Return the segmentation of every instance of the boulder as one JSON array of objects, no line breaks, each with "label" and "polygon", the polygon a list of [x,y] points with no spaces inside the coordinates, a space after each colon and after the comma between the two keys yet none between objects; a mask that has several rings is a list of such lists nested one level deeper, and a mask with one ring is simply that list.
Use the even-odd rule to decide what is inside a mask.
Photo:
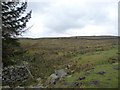
[{"label": "boulder", "polygon": [[106,80],[113,80],[110,78],[108,79]]},{"label": "boulder", "polygon": [[55,70],[55,73],[51,74],[48,79],[47,82],[47,83],[52,84],[56,84],[56,82],[57,80],[62,78],[67,75],[67,74],[64,69],[59,69],[61,70]]},{"label": "boulder", "polygon": [[67,74],[64,69],[59,69],[61,70],[55,70],[55,74],[59,77],[57,78],[61,78],[67,75]]},{"label": "boulder", "polygon": [[80,82],[73,82],[72,85],[75,86],[81,86],[83,84]]},{"label": "boulder", "polygon": [[97,74],[103,75],[107,72],[103,71],[98,72]]},{"label": "boulder", "polygon": [[84,80],[86,78],[84,77],[79,77],[79,80]]},{"label": "boulder", "polygon": [[50,84],[55,84],[57,79],[58,79],[58,76],[55,74],[51,74],[48,81]]},{"label": "boulder", "polygon": [[98,85],[100,83],[98,82],[100,81],[94,80],[89,83],[92,85]]},{"label": "boulder", "polygon": [[41,78],[39,78],[35,79],[39,82],[41,81]]}]

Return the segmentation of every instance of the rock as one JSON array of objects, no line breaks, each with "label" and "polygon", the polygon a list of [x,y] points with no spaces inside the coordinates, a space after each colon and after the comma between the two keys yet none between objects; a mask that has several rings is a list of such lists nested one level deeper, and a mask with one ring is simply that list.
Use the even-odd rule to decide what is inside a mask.
[{"label": "rock", "polygon": [[79,82],[75,82],[74,84],[75,86],[79,86]]},{"label": "rock", "polygon": [[91,72],[86,72],[85,75],[89,75],[90,73]]},{"label": "rock", "polygon": [[66,76],[68,77],[72,77],[72,75],[68,75],[70,76]]},{"label": "rock", "polygon": [[116,61],[112,61],[111,63],[116,63]]},{"label": "rock", "polygon": [[33,88],[45,88],[42,86],[36,86],[38,85],[31,87]]},{"label": "rock", "polygon": [[86,78],[84,77],[79,77],[79,80],[84,80]]},{"label": "rock", "polygon": [[66,82],[62,83],[65,85],[68,85],[68,83]]},{"label": "rock", "polygon": [[73,74],[75,71],[76,70],[72,70],[71,73]]},{"label": "rock", "polygon": [[29,74],[27,70],[24,66],[9,66],[11,67],[7,67],[3,69],[2,76],[2,84],[5,86],[9,85],[13,85],[19,82],[20,84],[26,81],[26,80],[29,76]]},{"label": "rock", "polygon": [[53,79],[57,79],[59,77],[55,74],[52,74],[49,76]]},{"label": "rock", "polygon": [[56,82],[59,78],[61,81],[63,77],[67,75],[67,74],[64,69],[59,69],[61,70],[55,70],[55,73],[51,74],[47,81],[49,84],[56,84]]},{"label": "rock", "polygon": [[80,82],[73,82],[73,86],[81,86],[83,84]]},{"label": "rock", "polygon": [[68,64],[67,66],[67,70],[68,69],[72,66]]},{"label": "rock", "polygon": [[55,70],[55,73],[58,77],[59,78],[66,76],[67,74],[64,69],[59,69],[61,70]]},{"label": "rock", "polygon": [[93,85],[98,85],[99,83],[99,81],[95,80],[93,81],[91,81],[90,84]]},{"label": "rock", "polygon": [[40,80],[41,82],[41,78],[37,78],[38,83]]},{"label": "rock", "polygon": [[107,80],[112,80],[110,78]]},{"label": "rock", "polygon": [[119,70],[120,70],[120,67],[115,67],[112,69]]},{"label": "rock", "polygon": [[98,72],[97,74],[103,75],[107,72],[103,71]]},{"label": "rock", "polygon": [[49,78],[49,81],[47,81],[51,84],[56,84],[56,79],[57,81],[58,77],[56,74],[51,74]]},{"label": "rock", "polygon": [[11,88],[8,86],[2,86],[2,89],[7,88]]}]

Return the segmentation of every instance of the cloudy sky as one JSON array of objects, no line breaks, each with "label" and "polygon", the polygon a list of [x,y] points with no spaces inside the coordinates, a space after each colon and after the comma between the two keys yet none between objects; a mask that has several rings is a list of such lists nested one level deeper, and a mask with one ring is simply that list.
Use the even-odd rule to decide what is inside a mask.
[{"label": "cloudy sky", "polygon": [[101,35],[118,35],[118,1],[120,0],[33,0],[35,1],[30,0],[29,2],[28,0],[28,10],[32,10],[32,17],[27,25],[28,25],[28,27],[32,26],[32,28],[27,31],[27,32],[22,35],[25,37],[30,37],[34,38],[45,37],[61,37],[78,36],[82,36]]}]

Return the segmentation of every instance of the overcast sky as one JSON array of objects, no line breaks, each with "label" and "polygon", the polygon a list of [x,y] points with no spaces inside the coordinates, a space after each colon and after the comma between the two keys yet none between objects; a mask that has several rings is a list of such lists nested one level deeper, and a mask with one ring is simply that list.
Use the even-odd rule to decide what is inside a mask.
[{"label": "overcast sky", "polygon": [[118,0],[33,0],[35,1],[30,0],[29,2],[28,0],[28,10],[32,10],[32,17],[29,22],[28,24],[28,28],[29,27],[33,25],[34,26],[22,35],[25,37],[30,37],[34,38],[45,37],[59,37],[78,36],[82,36],[101,35],[118,35]]}]

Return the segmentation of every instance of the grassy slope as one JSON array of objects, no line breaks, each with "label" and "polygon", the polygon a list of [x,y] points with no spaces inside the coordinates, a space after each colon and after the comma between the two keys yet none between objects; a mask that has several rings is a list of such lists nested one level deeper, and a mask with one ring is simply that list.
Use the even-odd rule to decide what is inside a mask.
[{"label": "grassy slope", "polygon": [[[117,44],[116,40],[90,40],[70,39],[44,39],[32,40],[28,40],[22,39],[24,40],[20,40],[22,48],[25,49],[27,49],[27,51],[24,56],[28,58],[22,58],[29,62],[30,69],[35,79],[41,77],[43,81],[43,85],[47,79],[49,76],[49,75],[53,73],[55,69],[56,69],[66,68],[66,65],[71,65],[71,67],[66,71],[75,71],[72,73],[70,73],[71,77],[69,76],[68,76],[64,78],[65,82],[74,82],[76,81],[81,82],[84,84],[83,85],[79,87],[117,87],[117,79],[118,71],[113,69],[114,65],[111,63],[114,59],[117,64],[117,47],[116,49]],[[62,83],[64,82],[58,81],[56,85],[52,86],[55,87],[75,87],[77,86],[65,85]],[[106,72],[107,73],[103,76],[99,76],[96,72],[99,71],[103,71],[104,69]],[[93,80],[91,79],[96,80],[100,83],[97,85],[92,85],[88,84]],[[77,79],[81,76],[86,76],[86,79],[82,81],[80,81]],[[111,82],[105,80],[108,79],[111,78]],[[88,76],[87,73],[90,72],[90,73]],[[118,66],[116,63],[115,66]],[[91,69],[94,68],[96,69]]]},{"label": "grassy slope", "polygon": [[[83,85],[79,87],[84,88],[94,88],[92,87],[96,88],[94,87],[107,88],[105,87],[109,88],[113,88],[118,87],[118,70],[116,70],[113,68],[118,66],[118,63],[113,64],[109,64],[108,62],[109,58],[116,56],[117,50],[118,49],[114,49],[110,50],[104,51],[93,53],[95,54],[89,55],[83,55],[79,57],[81,57],[80,61],[78,58],[78,61],[77,59],[79,56],[74,59],[74,60],[77,60],[77,65],[81,67],[80,64],[82,65],[83,64],[92,64],[90,63],[94,64],[88,67],[89,69],[89,70],[86,71],[82,70],[78,71],[71,75],[73,76],[69,77],[71,76],[67,76],[65,79],[65,82],[77,82],[75,81],[80,82],[84,83],[83,84]],[[92,81],[97,81],[100,83],[97,85],[91,85],[90,82]],[[103,75],[95,74],[100,71],[104,71],[107,73]],[[87,78],[84,80],[78,80],[79,76],[80,78],[81,76],[85,76]],[[57,87],[67,87],[63,85],[63,86],[60,85],[62,84],[58,83],[59,84],[55,86]],[[68,87],[74,87],[69,85],[68,85]],[[91,68],[93,68],[94,66],[94,69],[90,69]],[[110,79],[112,80],[109,80]]]}]

